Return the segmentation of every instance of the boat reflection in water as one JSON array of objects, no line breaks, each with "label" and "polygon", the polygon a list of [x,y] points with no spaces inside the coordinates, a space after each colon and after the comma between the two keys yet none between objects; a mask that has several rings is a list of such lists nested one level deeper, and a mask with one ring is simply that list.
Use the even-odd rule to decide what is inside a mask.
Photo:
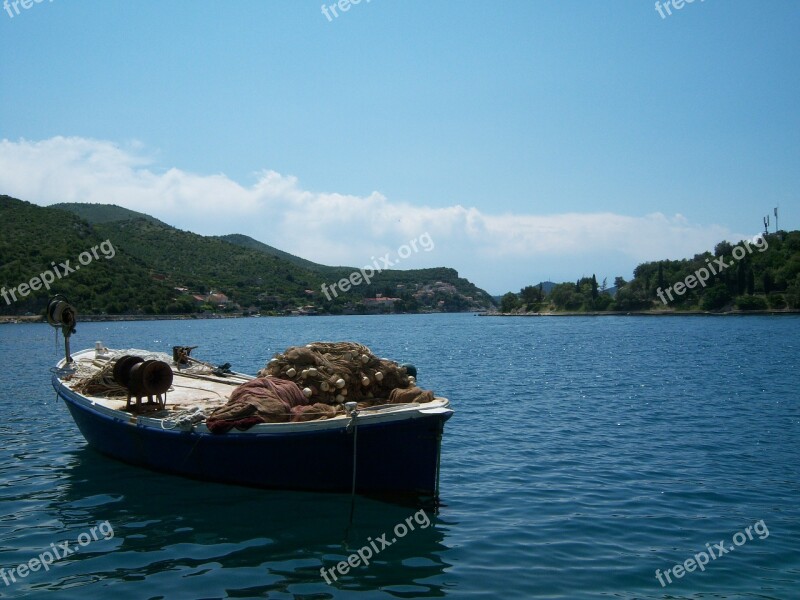
[{"label": "boat reflection in water", "polygon": [[[124,591],[137,597],[171,597],[179,593],[186,598],[249,597],[314,593],[315,597],[333,597],[344,591],[395,590],[402,595],[412,593],[413,597],[440,597],[447,594],[441,585],[429,583],[451,566],[440,557],[447,550],[441,525],[432,510],[425,513],[431,524],[424,528],[412,519],[419,507],[335,494],[264,490],[189,480],[131,467],[102,456],[86,448],[71,454],[51,507],[67,531],[82,531],[107,520],[113,528],[114,539],[97,541],[50,568],[46,584],[38,583],[37,590],[60,591],[63,598],[85,594],[87,585],[101,584],[112,594],[117,584],[124,584]],[[407,524],[409,517],[416,527],[371,558],[369,565],[350,568],[345,576],[335,570],[336,565],[373,541],[380,550],[379,536],[392,541],[398,524]],[[319,570],[333,568],[337,579],[326,584]]]}]

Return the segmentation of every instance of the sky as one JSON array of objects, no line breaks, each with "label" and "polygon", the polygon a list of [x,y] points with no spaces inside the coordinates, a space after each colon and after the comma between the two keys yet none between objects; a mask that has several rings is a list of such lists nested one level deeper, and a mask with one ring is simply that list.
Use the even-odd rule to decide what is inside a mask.
[{"label": "sky", "polygon": [[241,233],[318,263],[359,267],[426,234],[435,247],[408,255],[395,268],[451,267],[494,295],[546,280],[571,282],[582,276],[630,278],[635,267],[643,261],[683,258],[758,234],[764,217],[779,205],[780,229],[798,229],[800,178],[800,2],[739,0],[649,1],[504,0],[500,1],[363,0],[340,7],[331,0],[105,0],[10,0],[0,11],[0,192],[44,206],[63,201],[110,203],[147,213],[179,228],[207,235]]}]

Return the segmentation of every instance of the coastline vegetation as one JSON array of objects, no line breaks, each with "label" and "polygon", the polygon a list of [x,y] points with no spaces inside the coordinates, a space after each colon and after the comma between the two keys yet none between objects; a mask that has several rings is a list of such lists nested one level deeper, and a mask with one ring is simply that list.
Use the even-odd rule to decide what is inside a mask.
[{"label": "coastline vegetation", "polygon": [[[629,282],[619,276],[615,278],[613,287],[607,287],[605,280],[599,285],[595,275],[584,277],[573,283],[527,285],[517,293],[508,292],[500,299],[500,312],[514,314],[537,313],[670,312],[731,312],[800,310],[800,231],[780,231],[763,237],[767,243],[765,251],[747,252],[739,259],[734,255],[735,245],[725,241],[716,245],[713,252],[698,254],[689,259],[653,261],[640,264],[634,271],[634,276]],[[709,277],[705,284],[687,287],[682,294],[673,293],[671,301],[662,292],[678,283],[686,281],[701,269],[706,269],[716,259],[722,259],[727,266]],[[659,290],[666,299],[666,303],[659,297]]]},{"label": "coastline vegetation", "polygon": [[406,270],[386,270],[375,275],[370,284],[353,287],[348,293],[327,299],[320,287],[349,276],[355,268],[324,266],[296,257],[243,235],[212,237],[179,230],[147,215],[112,205],[68,204],[43,207],[0,194],[0,285],[12,290],[47,269],[68,259],[74,264],[81,253],[104,240],[110,240],[116,251],[113,259],[97,261],[57,281],[50,290],[41,289],[11,302],[0,299],[0,314],[15,317],[43,314],[49,295],[64,293],[83,314],[114,316],[198,315],[202,316],[262,314],[267,315],[304,314],[359,314],[405,312],[452,312],[489,309],[495,304],[490,295],[449,268]]}]

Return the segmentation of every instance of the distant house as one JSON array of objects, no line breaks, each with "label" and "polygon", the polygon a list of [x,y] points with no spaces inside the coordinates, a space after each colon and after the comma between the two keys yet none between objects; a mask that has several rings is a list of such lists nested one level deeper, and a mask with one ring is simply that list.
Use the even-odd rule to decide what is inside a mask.
[{"label": "distant house", "polygon": [[383,307],[392,308],[396,302],[401,300],[400,298],[396,298],[379,296],[374,298],[364,298],[363,302],[366,307],[374,308],[377,307]]},{"label": "distant house", "polygon": [[457,293],[457,290],[453,284],[437,281],[432,287],[433,290],[439,292],[443,292],[451,294]]},{"label": "distant house", "polygon": [[216,305],[220,307],[224,307],[230,304],[230,300],[224,293],[218,292],[213,292],[208,295],[207,300],[208,304]]}]

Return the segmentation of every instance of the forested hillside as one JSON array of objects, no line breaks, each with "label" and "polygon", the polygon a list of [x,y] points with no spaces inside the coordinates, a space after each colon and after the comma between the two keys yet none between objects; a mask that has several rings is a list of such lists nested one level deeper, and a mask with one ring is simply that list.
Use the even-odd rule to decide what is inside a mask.
[{"label": "forested hillside", "polygon": [[[210,237],[176,229],[152,217],[113,205],[66,204],[42,207],[6,196],[0,196],[0,285],[13,292],[0,297],[0,315],[40,314],[53,292],[67,294],[83,313],[152,314],[243,312],[319,314],[481,310],[493,305],[489,295],[451,269],[387,270],[375,275],[373,280],[335,294],[325,294],[322,289],[350,276],[356,268],[318,265],[242,235]],[[43,271],[50,271],[54,280],[49,290],[40,281]],[[80,267],[59,277],[58,265],[69,260],[67,267]],[[108,253],[100,252],[99,245],[105,241]]]},{"label": "forested hillside", "polygon": [[612,294],[594,275],[572,282],[557,284],[548,293],[537,285],[526,286],[518,293],[509,292],[501,299],[501,312],[588,311],[732,311],[800,309],[800,231],[782,231],[734,244],[723,240],[712,251],[696,255],[689,259],[656,261],[639,264],[630,282],[616,276]]}]

